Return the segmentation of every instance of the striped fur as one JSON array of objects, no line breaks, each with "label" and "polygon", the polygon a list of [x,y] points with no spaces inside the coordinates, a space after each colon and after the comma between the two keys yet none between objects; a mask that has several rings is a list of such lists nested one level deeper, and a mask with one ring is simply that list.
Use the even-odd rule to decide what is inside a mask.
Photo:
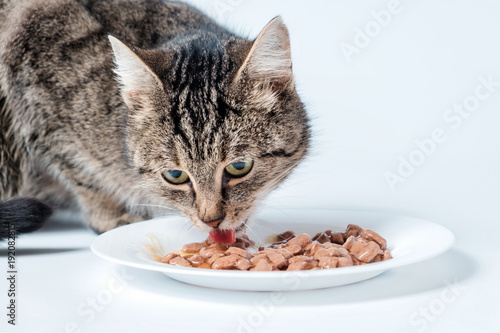
[{"label": "striped fur", "polygon": [[[242,228],[254,209],[256,202],[279,184],[305,156],[308,148],[309,130],[306,112],[294,88],[288,32],[280,17],[271,21],[254,42],[241,38],[220,27],[207,17],[187,5],[156,0],[99,1],[89,0],[0,0],[0,90],[3,97],[0,101],[0,174],[2,181],[0,200],[18,196],[37,198],[54,207],[63,205],[81,210],[92,228],[100,232],[128,223],[176,210],[184,214],[201,230],[212,230],[201,221],[225,217],[219,228]],[[240,179],[229,178],[224,171],[226,164],[252,157],[255,166],[248,175]],[[168,184],[161,175],[164,170],[186,170],[191,180],[183,185]]]}]

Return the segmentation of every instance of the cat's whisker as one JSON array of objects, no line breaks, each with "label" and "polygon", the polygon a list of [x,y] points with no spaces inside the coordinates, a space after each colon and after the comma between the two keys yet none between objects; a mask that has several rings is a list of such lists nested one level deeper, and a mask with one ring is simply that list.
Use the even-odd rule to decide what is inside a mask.
[{"label": "cat's whisker", "polygon": [[187,235],[193,230],[194,226],[190,221],[186,221],[186,222],[183,227],[183,228],[187,227],[187,230],[179,237],[182,239],[186,237],[186,235]]},{"label": "cat's whisker", "polygon": [[321,176],[313,176],[305,178],[303,177],[299,179],[300,178],[293,178],[293,180],[289,181],[285,182],[282,187],[285,188],[291,186],[293,186],[304,183],[305,182],[310,182],[317,181],[321,179]]},{"label": "cat's whisker", "polygon": [[[313,178],[309,178],[311,179],[301,180],[297,182],[287,183],[279,186],[281,190],[286,189],[292,186],[294,186],[305,181],[310,181],[315,179]],[[266,192],[265,191],[264,195],[260,195],[256,200],[268,200],[270,201],[278,199],[276,198],[267,198],[267,195],[270,191]],[[281,199],[286,198],[299,198],[302,196],[298,195],[292,196],[293,195],[287,196],[280,195],[279,199],[280,197]]]},{"label": "cat's whisker", "polygon": [[275,186],[279,184],[282,180],[284,178],[289,174],[300,161],[301,160],[299,160],[286,169],[279,175],[265,186],[263,188],[261,191],[261,195],[263,196],[267,195],[270,191],[274,189]]},{"label": "cat's whisker", "polygon": [[[261,224],[258,224],[258,228],[262,228],[264,230],[268,231],[272,234],[275,234],[277,231],[265,226]],[[273,223],[272,221],[267,221],[266,219],[266,223],[270,224],[274,224]]]},{"label": "cat's whisker", "polygon": [[[258,198],[258,204],[262,206],[264,208],[274,208],[273,203],[275,202],[276,198],[268,199],[270,198]],[[284,197],[279,197],[282,198],[297,198],[296,196],[286,196]],[[297,197],[299,198],[301,197]],[[285,208],[284,206],[283,208]]]},{"label": "cat's whisker", "polygon": [[263,187],[262,187],[258,196],[262,197],[266,196],[274,189],[279,185],[279,182],[287,175],[282,175],[282,176],[273,180],[267,184]]},{"label": "cat's whisker", "polygon": [[265,241],[261,239],[258,235],[253,229],[253,228],[248,225],[247,226],[247,230],[253,234],[254,236],[249,238],[253,238],[255,242],[256,241],[258,242],[256,243],[265,244]]},{"label": "cat's whisker", "polygon": [[155,207],[164,209],[168,210],[177,211],[176,209],[161,205],[147,204],[135,204],[131,205],[132,207],[136,206],[140,206]]},{"label": "cat's whisker", "polygon": [[159,214],[167,216],[182,216],[182,215],[178,210],[167,206],[155,204],[134,204],[129,206],[132,208],[137,207],[146,207],[151,208],[148,210],[154,214]]},{"label": "cat's whisker", "polygon": [[[266,206],[266,209],[272,209],[277,211],[283,214],[283,215],[288,217],[289,215],[287,211],[285,210],[288,208],[284,207],[270,206]],[[277,223],[270,221],[269,223],[278,225]]]}]

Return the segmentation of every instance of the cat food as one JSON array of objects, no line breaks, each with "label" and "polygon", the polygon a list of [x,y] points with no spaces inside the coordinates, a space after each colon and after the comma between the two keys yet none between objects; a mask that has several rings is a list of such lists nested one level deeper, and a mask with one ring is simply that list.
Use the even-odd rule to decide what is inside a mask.
[{"label": "cat food", "polygon": [[253,271],[276,271],[313,270],[362,265],[387,260],[392,258],[385,239],[372,230],[364,229],[350,223],[344,233],[328,230],[318,233],[312,238],[306,233],[296,235],[290,230],[276,236],[274,243],[267,247],[259,247],[257,251],[252,253],[248,250],[255,247],[255,243],[245,235],[236,238],[233,244],[215,243],[210,237],[204,242],[185,244],[180,251],[168,253],[157,261],[172,265],[210,269]]}]

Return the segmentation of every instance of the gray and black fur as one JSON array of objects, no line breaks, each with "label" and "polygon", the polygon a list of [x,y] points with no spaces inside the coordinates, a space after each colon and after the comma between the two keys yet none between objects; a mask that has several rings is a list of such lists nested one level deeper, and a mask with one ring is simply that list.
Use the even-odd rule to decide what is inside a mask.
[{"label": "gray and black fur", "polygon": [[0,202],[0,239],[15,238],[18,234],[30,232],[36,230],[41,227],[44,222],[51,216],[53,211],[53,209],[39,200],[30,198],[14,198]]},{"label": "gray and black fur", "polygon": [[[63,206],[82,210],[91,228],[99,232],[167,212],[158,206],[180,210],[198,228],[209,231],[214,228],[204,222],[221,219],[220,229],[241,229],[247,221],[256,203],[281,182],[305,156],[308,147],[309,131],[307,116],[294,87],[288,33],[280,17],[271,21],[254,42],[233,35],[196,10],[184,4],[151,0],[106,1],[76,0],[0,0],[0,158],[0,200],[16,197],[33,197],[54,208]],[[252,171],[242,178],[232,178],[224,170],[226,165],[247,158],[254,160]],[[168,184],[161,175],[166,170],[183,170],[189,174],[189,181],[181,185]],[[2,216],[0,224],[8,223]],[[42,221],[48,214],[40,214]]]}]

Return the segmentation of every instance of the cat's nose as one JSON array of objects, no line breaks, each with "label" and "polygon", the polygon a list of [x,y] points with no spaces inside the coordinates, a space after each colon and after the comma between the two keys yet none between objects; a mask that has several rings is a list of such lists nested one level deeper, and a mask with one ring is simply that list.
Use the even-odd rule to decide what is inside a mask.
[{"label": "cat's nose", "polygon": [[222,219],[216,219],[218,220],[208,221],[202,221],[209,226],[214,227],[218,227],[218,225],[224,220]]}]

